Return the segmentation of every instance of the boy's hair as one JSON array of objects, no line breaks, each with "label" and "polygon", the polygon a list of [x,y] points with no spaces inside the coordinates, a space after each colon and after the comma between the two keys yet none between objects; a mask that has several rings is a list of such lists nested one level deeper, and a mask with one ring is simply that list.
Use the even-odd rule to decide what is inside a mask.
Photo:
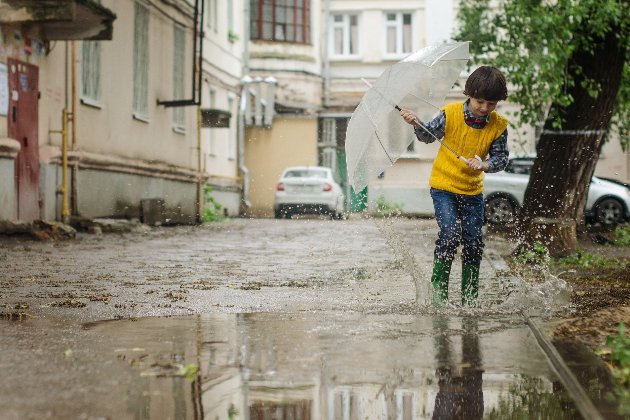
[{"label": "boy's hair", "polygon": [[505,76],[497,68],[490,66],[481,66],[474,71],[468,78],[465,85],[464,95],[477,99],[483,99],[491,101],[507,100],[507,89]]}]

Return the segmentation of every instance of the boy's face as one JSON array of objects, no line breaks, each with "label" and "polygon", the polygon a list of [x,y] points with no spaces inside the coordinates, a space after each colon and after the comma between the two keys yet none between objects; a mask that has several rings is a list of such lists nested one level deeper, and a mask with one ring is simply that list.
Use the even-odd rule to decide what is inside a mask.
[{"label": "boy's face", "polygon": [[470,97],[469,107],[470,109],[476,117],[485,117],[495,109],[497,105],[498,101],[491,101],[479,98],[474,98]]}]

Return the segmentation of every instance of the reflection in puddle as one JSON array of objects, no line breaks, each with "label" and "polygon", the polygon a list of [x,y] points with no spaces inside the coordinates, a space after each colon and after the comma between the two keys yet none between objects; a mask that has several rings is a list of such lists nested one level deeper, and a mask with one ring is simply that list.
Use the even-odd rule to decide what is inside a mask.
[{"label": "reflection in puddle", "polygon": [[280,419],[394,419],[569,418],[577,417],[529,331],[518,319],[475,319],[440,316],[283,314],[253,313],[249,314],[207,314],[194,317],[150,318],[90,324],[88,328],[111,338],[116,345],[111,354],[132,367],[135,380],[129,391],[130,411],[137,418]]}]

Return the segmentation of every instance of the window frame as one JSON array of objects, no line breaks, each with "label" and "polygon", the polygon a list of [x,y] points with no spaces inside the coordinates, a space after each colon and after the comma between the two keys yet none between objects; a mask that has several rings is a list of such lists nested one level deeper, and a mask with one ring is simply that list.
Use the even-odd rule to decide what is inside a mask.
[{"label": "window frame", "polygon": [[[175,22],[173,25],[173,96],[174,100],[185,99],[185,83],[186,79],[185,75],[186,69],[185,65],[186,55],[186,30],[182,25]],[[185,107],[172,107],[172,123],[173,131],[180,133],[186,133],[186,118]]]},{"label": "window frame", "polygon": [[[397,11],[387,10],[383,12],[383,24],[385,36],[383,38],[383,56],[390,59],[399,59],[412,53],[415,49],[415,43],[414,36],[416,23],[415,14],[413,11]],[[411,36],[410,40],[409,51],[404,50],[404,15],[410,15]],[[396,52],[388,52],[388,29],[393,26],[396,31]],[[392,25],[388,19],[388,15],[392,14],[396,15],[396,22]]]},{"label": "window frame", "polygon": [[[214,129],[208,130],[209,134],[208,141],[208,156],[213,157],[217,156],[216,134],[214,133]],[[208,89],[209,95],[209,109],[217,109],[217,88],[211,84]]]},{"label": "window frame", "polygon": [[[330,23],[329,50],[330,51],[329,58],[337,60],[352,59],[356,59],[361,55],[360,31],[361,21],[360,14],[355,12],[336,12],[331,12],[329,23]],[[335,52],[335,29],[341,29],[343,38],[342,43],[342,48],[343,52],[339,54]],[[354,42],[356,50],[354,53],[350,52],[351,39],[352,35],[352,28],[351,21],[352,17],[356,17],[356,38]],[[342,22],[335,22],[335,16],[342,16],[343,20]]]},{"label": "window frame", "polygon": [[[149,37],[150,17],[149,8],[140,1],[136,0],[134,8],[134,29],[133,52],[133,117],[139,121],[149,122],[149,97],[149,63],[150,57],[149,53],[150,47]],[[143,33],[139,33],[138,25],[146,23]],[[146,22],[139,22],[142,19],[146,19]],[[140,15],[140,10],[144,15]]]},{"label": "window frame", "polygon": [[[236,124],[230,124],[230,127],[228,129],[228,157],[227,155],[228,160],[233,161],[237,159],[237,141],[234,128]],[[233,116],[237,115],[236,105],[238,104],[237,97],[234,93],[230,92],[228,94],[228,110]],[[233,122],[237,118],[233,117]]]},{"label": "window frame", "polygon": [[[81,88],[80,97],[81,103],[98,108],[102,108],[101,95],[102,91],[101,86],[101,57],[102,53],[100,41],[82,41],[81,48]],[[88,83],[86,79],[95,79]]]},{"label": "window frame", "polygon": [[[252,17],[250,23],[250,40],[278,42],[305,45],[311,45],[311,0],[295,0],[292,6],[286,5],[280,6],[289,11],[292,9],[293,18],[292,22],[286,19],[281,22],[278,19],[281,15],[278,8],[278,2],[283,0],[250,0],[250,9],[252,12]],[[269,22],[264,20],[264,8],[266,1],[270,1],[271,13],[271,21]],[[277,34],[278,24],[284,24],[284,37],[281,39]],[[287,28],[292,25],[294,30],[292,39],[289,39]],[[270,24],[271,37],[266,37],[265,33],[267,28],[264,23]],[[301,18],[302,22],[298,24],[299,10],[301,10]],[[300,32],[302,39],[300,40],[297,33]],[[300,31],[296,30],[300,27]]]},{"label": "window frame", "polygon": [[207,0],[207,5],[206,28],[211,29],[214,33],[218,33],[218,0]]}]

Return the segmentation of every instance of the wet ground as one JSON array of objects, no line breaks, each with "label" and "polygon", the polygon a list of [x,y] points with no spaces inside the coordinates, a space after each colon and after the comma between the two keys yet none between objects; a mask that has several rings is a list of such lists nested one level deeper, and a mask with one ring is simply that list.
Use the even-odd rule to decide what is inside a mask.
[{"label": "wet ground", "polygon": [[462,310],[458,304],[459,263],[453,265],[450,307],[439,312],[425,306],[436,229],[434,220],[383,219],[334,221],[315,219],[300,220],[236,219],[205,226],[154,229],[145,234],[80,235],[74,242],[39,242],[9,238],[0,243],[0,304],[2,340],[0,344],[0,412],[3,418],[206,418],[210,419],[263,418],[345,419],[364,418],[502,418],[541,411],[539,418],[575,418],[574,409],[523,320],[523,314],[545,317],[554,311],[549,302],[562,302],[566,294],[557,278],[536,286],[526,286],[507,276],[491,240],[481,270],[480,310]]}]

